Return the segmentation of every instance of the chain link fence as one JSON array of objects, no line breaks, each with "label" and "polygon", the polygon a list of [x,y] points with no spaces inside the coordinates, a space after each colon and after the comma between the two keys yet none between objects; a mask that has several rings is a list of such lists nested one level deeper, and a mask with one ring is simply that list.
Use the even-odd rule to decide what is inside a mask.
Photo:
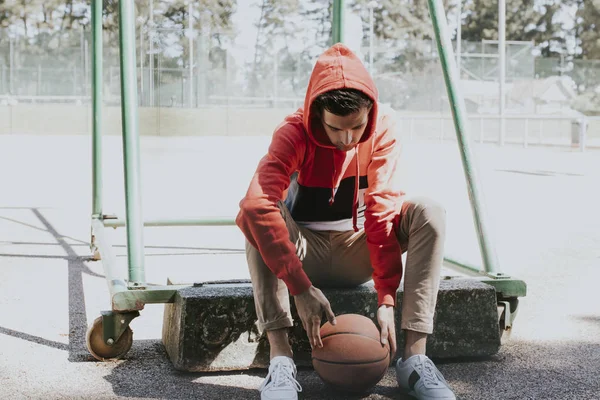
[{"label": "chain link fence", "polygon": [[[301,106],[315,58],[330,45],[331,15],[330,1],[315,2],[310,10],[300,4],[295,8],[281,9],[284,3],[275,3],[273,10],[249,6],[232,14],[212,14],[187,5],[177,9],[177,23],[167,23],[155,9],[156,18],[148,21],[149,9],[139,16],[136,43],[138,106],[151,109],[256,109],[292,111]],[[25,39],[0,28],[0,104],[39,103],[73,103],[89,105],[91,97],[91,36],[88,27],[53,35],[41,34]],[[371,20],[365,12],[347,18],[346,39],[370,70],[380,91],[380,101],[389,104],[403,116],[413,116],[412,127],[422,122],[421,117],[431,120],[430,128],[417,130],[421,132],[435,131],[431,137],[439,137],[450,110],[436,46],[432,40],[402,40],[370,36]],[[581,112],[590,115],[600,114],[600,60],[575,60],[544,58],[536,55],[534,42],[508,42],[506,53],[506,116],[540,115],[565,116],[565,125],[558,128],[564,137],[569,137],[574,129],[568,121],[578,119]],[[461,87],[469,116],[497,116],[499,105],[498,43],[494,41],[471,42],[462,41],[459,59]],[[102,91],[105,105],[115,107],[120,104],[120,76],[118,37],[115,31],[106,30],[104,35],[103,84]],[[526,135],[520,118],[514,125],[520,140]],[[497,121],[483,118],[485,129],[493,132]],[[157,1],[155,7],[162,10],[168,2]],[[531,120],[527,126],[539,126],[538,120]]]},{"label": "chain link fence", "polygon": [[75,32],[66,32],[61,35],[52,36],[46,35],[39,35],[33,38],[25,38],[9,34],[8,29],[0,30],[0,95],[29,98],[34,97],[44,97],[85,96],[89,95],[90,80],[89,47],[88,35],[82,30]]},{"label": "chain link fence", "polygon": [[[303,97],[314,60],[306,54],[319,52],[327,47],[316,43],[301,49],[255,49],[242,46],[231,40],[232,34],[207,33],[200,30],[143,28],[137,39],[139,105],[151,107],[200,107],[208,105],[254,105],[262,107],[285,104],[295,104]],[[0,46],[0,96],[31,97],[74,97],[87,102],[91,92],[91,43],[89,31],[65,33],[67,43],[78,43],[66,46],[58,44],[41,48],[39,43],[32,44],[16,38]],[[448,111],[444,84],[434,41],[412,41],[390,48],[383,43],[377,43],[371,48],[366,37],[357,51],[371,70],[381,92],[381,100],[399,109],[444,112]],[[512,42],[507,45],[506,84],[541,81],[553,77],[568,77],[572,99],[587,91],[594,90],[600,81],[600,60],[565,60],[533,56],[533,43]],[[496,87],[498,68],[497,43],[487,42],[475,43],[462,41],[460,63],[461,76],[470,111],[485,112],[497,102],[498,95]],[[107,104],[118,104],[120,100],[120,74],[117,45],[113,38],[104,42],[103,91]],[[509,96],[508,108],[520,108]],[[369,65],[372,53],[373,66]]]}]

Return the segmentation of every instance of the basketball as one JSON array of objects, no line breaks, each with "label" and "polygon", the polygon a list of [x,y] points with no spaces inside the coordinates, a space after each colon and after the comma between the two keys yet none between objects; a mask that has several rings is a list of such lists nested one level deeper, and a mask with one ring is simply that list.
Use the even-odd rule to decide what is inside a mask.
[{"label": "basketball", "polygon": [[315,347],[312,351],[312,359],[313,367],[319,376],[324,382],[337,390],[346,392],[361,393],[366,391],[374,386],[381,380],[390,364],[390,349],[387,343],[384,347],[380,341],[380,332],[376,325],[367,317],[356,314],[344,314],[336,317],[337,322],[335,326],[327,322],[322,326],[320,331],[323,347],[319,348]]}]

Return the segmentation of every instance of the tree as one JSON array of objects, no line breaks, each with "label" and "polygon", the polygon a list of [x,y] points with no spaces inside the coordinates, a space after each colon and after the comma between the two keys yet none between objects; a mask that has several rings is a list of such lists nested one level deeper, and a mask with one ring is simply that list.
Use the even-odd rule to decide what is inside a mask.
[{"label": "tree", "polygon": [[[312,0],[304,3],[301,12],[302,19],[306,22],[306,29],[309,34],[307,38],[307,54],[314,56],[318,55],[322,50],[328,47],[332,44],[332,30],[333,4],[333,0]],[[310,52],[310,47],[316,49]]]},{"label": "tree", "polygon": [[600,0],[580,0],[576,2],[578,6],[576,16],[576,35],[578,43],[581,49],[581,53],[580,57],[584,59],[600,59]]},{"label": "tree", "polygon": [[[293,74],[295,69],[294,56],[296,52],[298,40],[302,30],[300,23],[300,0],[263,0],[260,4],[260,18],[256,25],[258,31],[254,51],[254,59],[250,67],[249,91],[251,95],[269,95],[275,93],[275,83],[277,82],[279,92],[279,83],[290,83],[293,89],[296,85]],[[286,68],[288,73],[287,79],[280,81],[280,66]],[[277,72],[277,76],[272,75]]]},{"label": "tree", "polygon": [[[425,98],[440,98],[443,93],[444,85],[435,46],[433,28],[427,1],[423,0],[378,0],[379,6],[373,10],[374,20],[375,47],[374,56],[374,79],[379,89],[381,101],[391,103],[393,107],[402,108],[419,103]],[[370,19],[368,6],[369,0],[355,0],[352,9],[360,15],[363,22],[364,39],[368,41]],[[451,14],[454,9],[454,2],[444,1],[446,14]]]},{"label": "tree", "polygon": [[[561,16],[563,1],[557,0],[540,1],[536,0],[507,0],[506,11],[506,39],[516,41],[533,41],[543,56],[549,56],[567,53],[566,41]],[[462,38],[466,41],[498,40],[498,0],[467,0],[464,7],[465,16],[462,28]]]},{"label": "tree", "polygon": [[[0,28],[4,28],[4,32],[0,31],[0,48],[13,50],[14,67],[21,70],[30,69],[38,73],[38,66],[59,71],[77,68],[79,72],[78,85],[85,76],[83,71],[84,41],[91,39],[90,25],[91,21],[90,8],[92,2],[88,0],[0,0]],[[187,27],[188,15],[187,1],[181,0],[135,0],[136,32],[140,32],[149,26],[151,1],[156,11],[152,28],[168,30],[172,35],[158,35],[159,40],[156,47],[166,51],[170,45],[169,56],[162,66],[182,67],[188,62],[189,42],[183,35]],[[214,34],[212,47],[221,46],[224,36],[233,37],[231,18],[235,10],[236,0],[200,0],[193,2],[194,10],[192,17],[195,29],[206,26]],[[118,66],[118,36],[119,16],[118,12],[119,0],[98,0],[103,2],[103,23],[105,50],[105,66]],[[43,72],[44,83],[57,88],[73,86],[73,74],[48,75]],[[148,35],[143,42],[136,37],[137,55],[141,49],[143,54],[147,54]],[[9,55],[7,50],[0,54],[0,64],[9,65]],[[138,62],[148,65],[148,60],[138,58]],[[29,79],[23,76],[21,83],[26,84]],[[64,94],[50,92],[44,94]],[[145,49],[139,48],[144,43]]]}]

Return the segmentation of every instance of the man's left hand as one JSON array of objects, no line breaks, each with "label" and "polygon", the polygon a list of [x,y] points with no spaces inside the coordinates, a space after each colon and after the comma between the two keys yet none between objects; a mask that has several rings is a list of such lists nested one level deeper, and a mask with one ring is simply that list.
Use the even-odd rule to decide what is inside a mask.
[{"label": "man's left hand", "polygon": [[394,307],[386,305],[381,305],[378,310],[377,315],[378,322],[381,330],[381,340],[382,346],[389,342],[391,351],[391,358],[393,359],[396,353],[396,339]]}]

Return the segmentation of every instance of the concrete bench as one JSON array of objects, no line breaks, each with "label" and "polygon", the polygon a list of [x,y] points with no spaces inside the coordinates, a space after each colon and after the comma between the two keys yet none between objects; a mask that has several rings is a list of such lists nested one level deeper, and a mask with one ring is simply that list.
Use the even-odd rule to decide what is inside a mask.
[{"label": "concrete bench", "polygon": [[[209,283],[199,284],[179,290],[173,303],[165,304],[162,339],[169,357],[177,370],[195,372],[239,370],[254,368],[267,368],[269,359],[269,348],[266,336],[258,334],[251,284],[245,280],[223,284]],[[471,357],[486,356],[497,353],[501,345],[495,288],[475,280],[460,278],[441,281],[436,311],[434,333],[428,337],[427,349],[428,355],[433,358]],[[371,282],[352,289],[323,289],[336,314],[356,313],[368,316],[376,323],[377,297]],[[294,326],[289,333],[293,349],[298,366],[311,366],[311,349],[301,323],[297,316],[293,301],[291,301]],[[404,339],[397,322],[397,333],[399,353],[396,357],[401,356]],[[397,293],[398,304],[396,311],[399,322],[403,295],[402,286]]]}]

